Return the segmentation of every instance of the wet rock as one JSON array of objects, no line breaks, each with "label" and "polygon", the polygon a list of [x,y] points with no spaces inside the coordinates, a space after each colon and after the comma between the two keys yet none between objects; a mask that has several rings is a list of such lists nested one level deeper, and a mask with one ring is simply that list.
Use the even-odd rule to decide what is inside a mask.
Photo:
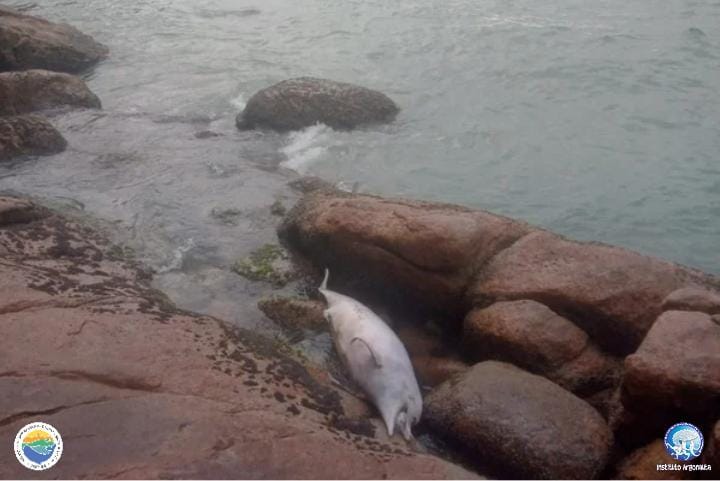
[{"label": "wet rock", "polygon": [[411,355],[411,361],[416,375],[421,386],[426,387],[434,387],[446,381],[452,377],[467,370],[471,367],[455,356]]},{"label": "wet rock", "polygon": [[653,479],[668,480],[677,480],[692,479],[692,474],[687,471],[660,471],[656,467],[661,464],[678,464],[667,452],[663,440],[657,439],[649,444],[634,451],[619,464],[614,479],[641,480]]},{"label": "wet rock", "polygon": [[578,357],[588,344],[588,335],[572,323],[538,302],[527,300],[498,302],[484,309],[473,309],[464,320],[463,339],[466,353],[475,361],[493,359],[512,363],[536,373],[544,373],[557,368],[569,361]]},{"label": "wet rock", "polygon": [[625,374],[623,382],[624,395],[623,402],[635,411],[646,412],[651,408],[668,410],[677,415],[684,413],[696,416],[720,415],[720,348],[720,325],[714,323],[708,314],[683,311],[667,311],[659,317],[637,351],[625,359]]},{"label": "wet rock", "polygon": [[230,225],[236,225],[238,218],[244,213],[239,209],[233,208],[229,208],[225,209],[216,207],[210,211],[210,216],[215,219],[219,222],[223,224]]},{"label": "wet rock", "polygon": [[72,75],[42,70],[28,70],[26,71],[0,73],[0,115],[14,115],[28,113],[40,110],[66,106],[90,108],[100,108],[101,104],[99,99],[93,94],[82,80]]},{"label": "wet rock", "polygon": [[399,110],[395,103],[385,95],[379,92],[355,85],[310,77],[304,77],[284,81],[262,90],[253,95],[247,103],[243,112],[238,115],[236,123],[239,129],[267,128],[281,132],[300,129],[319,123],[323,123],[333,128],[345,130],[368,124],[391,122],[395,117]]},{"label": "wet rock", "polygon": [[407,295],[417,306],[427,306],[442,312],[446,317],[460,319],[465,313],[464,293],[477,268],[499,251],[529,231],[526,225],[484,212],[445,204],[414,201],[389,200],[367,195],[352,195],[320,190],[306,195],[289,213],[279,231],[280,236],[291,246],[320,266],[332,266],[332,272],[340,270],[353,273],[353,279],[367,278],[374,289],[389,289],[394,293]]},{"label": "wet rock", "polygon": [[604,469],[613,435],[602,417],[589,404],[544,378],[527,372],[509,364],[487,361],[478,364],[434,389],[426,399],[424,419],[432,429],[467,449],[474,459],[493,464],[499,476],[538,479],[593,479]]},{"label": "wet rock", "polygon": [[271,205],[270,210],[272,215],[283,217],[287,212],[287,211],[281,200],[277,200]]},{"label": "wet rock", "polygon": [[66,148],[67,143],[60,133],[46,120],[34,115],[25,115],[21,116],[0,117],[0,161],[6,160],[25,155],[49,155],[61,152]]},{"label": "wet rock", "polygon": [[0,196],[0,227],[12,224],[32,222],[31,221],[39,219],[43,215],[43,211],[32,203],[23,199],[11,197]]},{"label": "wet rock", "polygon": [[232,270],[238,274],[250,280],[267,282],[279,287],[281,287],[294,278],[296,274],[287,252],[282,247],[272,244],[267,244],[252,252],[249,256],[238,261],[232,266]]},{"label": "wet rock", "polygon": [[[0,439],[12,440],[19,429],[39,416],[59,429],[66,443],[62,461],[52,468],[52,477],[108,479],[123,478],[221,479],[238,477],[283,479],[402,478],[467,478],[474,474],[436,457],[411,451],[401,438],[386,439],[364,419],[347,419],[340,392],[316,381],[300,363],[278,351],[273,343],[249,331],[233,328],[219,320],[180,311],[150,286],[151,278],[130,262],[106,255],[107,241],[89,229],[51,214],[35,222],[0,228],[0,250],[4,251],[0,272],[0,384]],[[0,479],[25,479],[33,475],[12,456],[0,456]],[[111,449],[99,440],[112,440]]]},{"label": "wet rock", "polygon": [[206,139],[221,136],[222,134],[209,130],[205,130],[197,132],[193,135],[198,139]]},{"label": "wet rock", "polygon": [[261,299],[258,303],[258,308],[269,318],[281,326],[290,329],[295,329],[299,328],[320,331],[324,331],[328,329],[328,325],[323,315],[326,306],[323,302],[316,300],[297,298],[278,296]]},{"label": "wet rock", "polygon": [[42,69],[73,73],[81,72],[107,56],[109,49],[69,25],[53,23],[43,19],[23,14],[5,7],[0,7],[0,71],[32,69]]},{"label": "wet rock", "polygon": [[315,176],[304,176],[295,180],[288,182],[288,186],[301,193],[308,193],[313,191],[322,189],[332,191],[337,190],[333,184]]},{"label": "wet rock", "polygon": [[604,349],[619,354],[626,354],[635,350],[662,309],[661,303],[670,292],[687,285],[715,284],[718,280],[684,267],[619,248],[595,243],[574,242],[548,232],[539,231],[529,234],[496,256],[483,268],[469,294],[476,304],[486,305],[496,300],[531,299],[540,302],[579,325]]},{"label": "wet rock", "polygon": [[686,287],[673,292],[667,296],[663,302],[663,310],[697,311],[709,314],[720,314],[720,293],[694,287]]}]

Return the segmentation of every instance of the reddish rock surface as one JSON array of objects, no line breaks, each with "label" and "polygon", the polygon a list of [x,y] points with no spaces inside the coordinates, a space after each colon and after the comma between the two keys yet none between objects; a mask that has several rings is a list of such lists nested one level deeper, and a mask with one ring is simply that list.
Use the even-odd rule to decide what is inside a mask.
[{"label": "reddish rock surface", "polygon": [[688,287],[677,290],[668,295],[663,302],[663,310],[670,310],[693,311],[704,312],[710,314],[720,314],[720,292],[715,292],[704,289],[693,287]]},{"label": "reddish rock surface", "polygon": [[60,133],[46,120],[41,117],[33,115],[24,115],[20,116],[0,117],[0,161],[9,160],[13,158],[25,155],[49,155],[61,152],[66,148],[67,143]]},{"label": "reddish rock surface", "polygon": [[575,325],[538,302],[527,300],[498,302],[484,309],[473,309],[465,318],[463,333],[463,339],[468,356],[475,361],[493,359],[512,363],[536,373],[543,373],[553,370],[578,357],[588,344],[588,335]]},{"label": "reddish rock surface", "polygon": [[623,383],[624,403],[635,411],[646,412],[649,408],[666,409],[673,412],[675,416],[685,413],[697,416],[719,414],[720,408],[720,325],[714,322],[708,314],[682,311],[667,311],[659,317],[638,350],[625,359],[625,375]]},{"label": "reddish rock surface", "polygon": [[661,303],[669,293],[685,285],[718,282],[703,274],[662,260],[645,256],[623,249],[602,244],[574,242],[548,232],[538,231],[526,236],[493,258],[482,270],[468,295],[477,303],[486,304],[498,299],[532,299],[542,303],[579,325],[603,348],[621,354],[632,352],[640,343],[656,318],[662,312]]},{"label": "reddish rock surface", "polygon": [[29,70],[25,71],[0,73],[0,115],[14,115],[28,113],[40,110],[66,106],[92,108],[101,108],[100,100],[89,89],[84,81],[72,75],[42,70]]},{"label": "reddish rock surface", "polygon": [[663,440],[657,439],[651,443],[634,451],[619,464],[614,479],[641,480],[649,480],[653,479],[664,480],[677,480],[692,479],[695,474],[687,471],[662,471],[657,469],[657,465],[672,464],[679,464],[666,451]]},{"label": "reddish rock surface", "polygon": [[476,269],[493,255],[528,231],[528,227],[524,224],[487,213],[444,204],[388,200],[377,197],[360,195],[352,196],[321,190],[306,195],[289,213],[280,229],[280,235],[293,247],[312,259],[317,266],[331,266],[331,271],[354,271],[355,278],[369,277],[375,286],[389,286],[393,291],[410,293],[415,299],[436,309],[464,314],[462,303],[466,289]]},{"label": "reddish rock surface", "polygon": [[400,110],[392,100],[382,93],[351,84],[309,77],[304,77],[283,81],[257,92],[249,99],[243,112],[235,119],[239,129],[265,128],[281,131],[298,130],[321,122],[335,129],[349,130],[362,125],[391,122]]},{"label": "reddish rock surface", "polygon": [[37,17],[23,14],[9,8],[0,6],[0,71],[32,69],[43,69],[73,73],[79,72],[89,67],[107,56],[108,49],[69,25],[53,23]]},{"label": "reddish rock surface", "polygon": [[538,479],[590,479],[598,475],[604,468],[612,441],[612,434],[601,415],[586,402],[544,378],[527,372],[509,364],[487,361],[478,364],[437,387],[426,397],[424,419],[429,426],[450,440],[463,446],[475,461],[493,464],[499,476]]},{"label": "reddish rock surface", "polygon": [[[249,332],[230,328],[221,321],[177,310],[149,284],[150,276],[131,262],[108,255],[108,244],[96,233],[41,209],[29,208],[26,202],[1,198],[0,219],[12,219],[0,226],[0,330],[0,445],[11,446],[17,430],[30,421],[42,420],[55,426],[64,438],[64,457],[53,469],[43,472],[28,471],[10,455],[0,457],[0,478],[450,478],[471,476],[469,472],[436,457],[411,451],[401,438],[387,439],[380,422],[348,417],[345,407],[352,405],[343,394],[318,382],[301,364],[279,353],[273,344]],[[12,214],[6,212],[34,212],[33,216]]]}]

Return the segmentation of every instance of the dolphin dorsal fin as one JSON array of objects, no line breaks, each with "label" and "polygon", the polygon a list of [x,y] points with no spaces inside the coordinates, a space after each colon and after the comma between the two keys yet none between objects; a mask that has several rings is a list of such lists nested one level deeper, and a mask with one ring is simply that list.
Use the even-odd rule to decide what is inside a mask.
[{"label": "dolphin dorsal fin", "polygon": [[382,365],[379,357],[367,342],[359,337],[355,337],[350,341],[350,345],[356,342],[360,342],[366,347],[374,361],[376,368],[382,368]]},{"label": "dolphin dorsal fin", "polygon": [[329,269],[325,267],[324,278],[319,288],[321,290],[327,290],[327,284],[329,277]]}]

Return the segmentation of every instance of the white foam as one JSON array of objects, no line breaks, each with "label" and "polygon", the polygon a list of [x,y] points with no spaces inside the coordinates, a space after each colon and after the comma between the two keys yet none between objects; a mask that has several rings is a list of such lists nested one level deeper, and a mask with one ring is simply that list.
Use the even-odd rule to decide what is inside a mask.
[{"label": "white foam", "polygon": [[235,97],[231,99],[230,98],[230,103],[239,110],[244,110],[245,107],[247,102],[246,101],[243,93],[241,92]]},{"label": "white foam", "polygon": [[196,246],[195,242],[193,238],[189,238],[182,244],[172,251],[172,257],[169,262],[165,265],[156,270],[160,273],[166,273],[174,270],[181,269],[186,253]]},{"label": "white foam", "polygon": [[306,173],[310,166],[321,158],[327,151],[332,129],[323,124],[316,124],[302,130],[290,133],[288,137],[288,144],[279,151],[288,158],[280,164],[281,166],[295,171],[301,174]]}]

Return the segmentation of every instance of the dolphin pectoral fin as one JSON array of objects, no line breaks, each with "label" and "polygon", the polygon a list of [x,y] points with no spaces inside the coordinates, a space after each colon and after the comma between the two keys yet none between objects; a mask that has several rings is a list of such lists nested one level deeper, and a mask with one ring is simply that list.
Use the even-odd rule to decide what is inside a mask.
[{"label": "dolphin pectoral fin", "polygon": [[382,365],[379,358],[374,351],[367,342],[362,339],[359,337],[355,337],[350,341],[350,345],[356,342],[359,342],[363,344],[367,349],[373,359],[375,365],[378,369],[382,368]]}]

